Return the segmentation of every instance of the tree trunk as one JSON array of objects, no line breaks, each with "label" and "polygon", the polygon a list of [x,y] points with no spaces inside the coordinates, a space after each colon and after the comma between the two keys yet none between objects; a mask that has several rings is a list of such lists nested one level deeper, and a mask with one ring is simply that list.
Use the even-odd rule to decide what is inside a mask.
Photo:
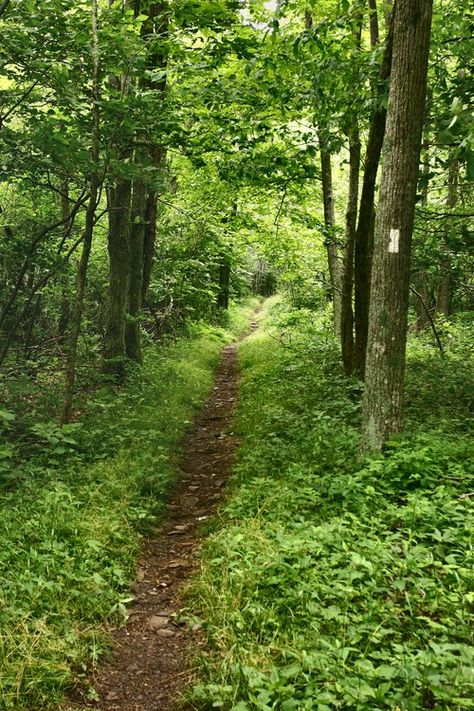
[{"label": "tree trunk", "polygon": [[76,373],[77,346],[79,337],[84,303],[88,265],[91,250],[96,210],[98,199],[100,181],[99,174],[99,146],[100,116],[99,112],[100,96],[99,57],[98,28],[98,13],[97,0],[91,0],[92,12],[92,46],[93,70],[92,134],[91,158],[93,165],[93,171],[90,184],[90,194],[86,212],[82,251],[77,276],[75,301],[71,319],[71,327],[65,372],[66,377],[65,386],[65,393],[61,420],[62,424],[69,422],[71,417]]},{"label": "tree trunk", "polygon": [[[451,294],[452,290],[451,267],[451,256],[449,248],[445,240],[442,247],[443,253],[440,261],[436,300],[436,313],[441,314],[448,318],[451,313]],[[448,179],[448,192],[446,202],[447,207],[452,209],[456,206],[457,202],[458,170],[458,161],[453,159],[449,166]]]},{"label": "tree trunk", "polygon": [[138,363],[142,363],[142,357],[140,331],[140,322],[139,318],[142,300],[144,256],[145,215],[147,204],[147,189],[143,180],[135,179],[133,186],[133,192],[131,216],[130,241],[130,267],[128,297],[128,312],[126,322],[125,335],[126,353],[128,357]]},{"label": "tree trunk", "polygon": [[377,9],[376,0],[369,0],[368,4],[369,8],[370,29],[371,47],[373,48],[377,47],[379,43],[379,31],[378,16]]},{"label": "tree trunk", "polygon": [[447,318],[451,313],[451,292],[452,288],[451,281],[451,259],[447,249],[440,262],[439,270],[440,270],[438,281],[436,296],[436,313],[441,314]]},{"label": "tree trunk", "polygon": [[[67,286],[63,283],[61,287],[61,296],[60,313],[57,326],[58,342],[62,344],[64,343],[69,323],[71,307],[69,293]],[[60,185],[61,199],[61,214],[64,221],[63,232],[63,240],[66,241],[70,231],[69,212],[69,183],[67,178],[63,178]]]},{"label": "tree trunk", "polygon": [[331,290],[333,305],[333,315],[334,331],[336,336],[340,336],[341,316],[341,272],[339,262],[337,244],[335,238],[335,215],[332,173],[331,158],[327,145],[327,141],[321,130],[319,132],[319,138],[322,180],[323,200],[325,232],[325,240],[327,251]]},{"label": "tree trunk", "polygon": [[[161,68],[162,74],[158,80],[145,79],[141,81],[144,86],[154,91],[164,99],[167,91],[167,80],[168,52],[166,43],[169,33],[169,10],[166,2],[153,2],[147,10],[148,18],[142,25],[141,31],[142,37],[146,40],[153,37],[154,41],[152,45],[153,49],[147,55],[147,66],[155,71]],[[143,269],[142,286],[142,306],[147,302],[153,264],[156,238],[157,216],[157,209],[159,197],[159,192],[153,188],[149,188],[146,200]],[[167,151],[164,147],[156,144],[150,146],[150,156],[155,167],[163,171],[166,164]]]},{"label": "tree trunk", "polygon": [[29,358],[29,353],[32,346],[33,334],[34,328],[37,321],[40,315],[41,307],[41,294],[37,296],[34,308],[32,313],[30,317],[25,339],[24,348],[24,354],[25,358]]},{"label": "tree trunk", "polygon": [[108,189],[107,194],[109,214],[108,248],[109,260],[109,288],[108,303],[104,341],[104,354],[103,371],[120,379],[125,375],[125,328],[129,281],[130,250],[129,245],[130,215],[131,181],[127,179],[120,179],[115,186]]},{"label": "tree trunk", "polygon": [[[120,382],[125,376],[126,346],[125,337],[130,275],[130,221],[132,182],[130,178],[122,175],[115,178],[115,182],[107,187],[108,227],[109,283],[105,323],[102,371]],[[132,158],[135,135],[133,127],[129,126],[124,129],[121,121],[117,127],[114,145],[115,158],[123,162],[128,161]],[[108,80],[109,84],[124,97],[129,95],[133,80],[127,71],[121,75],[109,75]],[[121,4],[121,12],[132,11],[136,18],[140,11],[140,3],[123,0]],[[109,0],[109,7],[113,5],[113,0]]]},{"label": "tree trunk", "polygon": [[[325,242],[327,250],[328,263],[333,309],[333,326],[335,335],[339,338],[341,329],[341,271],[339,263],[337,246],[335,238],[335,215],[331,160],[331,156],[328,149],[328,143],[323,130],[320,126],[318,133],[320,152],[321,171],[325,233]],[[309,10],[305,10],[305,26],[308,31],[313,27],[313,19]]]},{"label": "tree trunk", "polygon": [[144,237],[143,275],[142,280],[142,305],[145,305],[148,299],[149,290],[153,265],[156,239],[157,217],[158,195],[155,190],[149,190],[146,200]]},{"label": "tree trunk", "polygon": [[219,289],[217,303],[218,308],[221,308],[227,310],[229,306],[229,296],[230,274],[231,270],[228,258],[222,255],[219,267]]},{"label": "tree trunk", "polygon": [[431,295],[428,276],[425,270],[423,269],[414,275],[413,279],[414,287],[414,305],[417,318],[415,327],[417,331],[424,331],[429,324],[429,314],[426,312],[429,307],[431,299]]},{"label": "tree trunk", "polygon": [[[430,288],[428,275],[425,269],[421,268],[413,277],[414,289],[414,306],[417,318],[415,327],[417,331],[421,331],[425,329],[430,322],[429,306],[430,302]],[[429,154],[429,140],[426,136],[423,146],[423,176],[424,180],[421,193],[421,204],[425,207],[428,203],[428,186],[430,169]],[[427,108],[429,103],[427,98]]]},{"label": "tree trunk", "polygon": [[388,438],[401,430],[407,323],[411,246],[423,122],[432,7],[432,0],[397,0],[394,11],[394,48],[392,76],[390,89],[380,194],[375,230],[372,294],[370,307],[366,380],[363,402],[363,449],[380,451]]},{"label": "tree trunk", "polygon": [[0,2],[0,18],[5,14],[10,4],[10,0],[3,0],[3,2]]},{"label": "tree trunk", "polygon": [[[354,335],[353,331],[354,319],[352,299],[353,289],[355,235],[357,219],[361,146],[357,115],[353,115],[351,128],[348,133],[349,141],[349,179],[345,229],[344,264],[341,286],[341,347],[344,370],[346,376],[352,375],[353,371],[354,345]],[[354,32],[354,54],[360,53],[363,15],[358,7],[357,16],[358,20]],[[376,10],[374,19],[377,19]]]},{"label": "tree trunk", "polygon": [[361,146],[358,128],[355,124],[349,138],[350,161],[349,166],[349,182],[348,201],[346,215],[344,262],[344,269],[342,283],[341,308],[341,343],[344,371],[347,376],[351,375],[353,371],[354,345],[353,323],[354,319],[352,301],[354,265],[354,252],[358,199],[359,177],[361,150]]},{"label": "tree trunk", "polygon": [[373,115],[367,144],[362,188],[355,242],[355,285],[354,289],[355,295],[354,310],[355,334],[354,366],[362,380],[365,376],[365,363],[366,357],[372,262],[374,218],[375,218],[374,205],[375,188],[379,162],[385,133],[386,115],[386,110],[380,101],[385,88],[385,83],[390,75],[392,60],[393,21],[391,21],[380,71],[379,94],[379,104]]}]

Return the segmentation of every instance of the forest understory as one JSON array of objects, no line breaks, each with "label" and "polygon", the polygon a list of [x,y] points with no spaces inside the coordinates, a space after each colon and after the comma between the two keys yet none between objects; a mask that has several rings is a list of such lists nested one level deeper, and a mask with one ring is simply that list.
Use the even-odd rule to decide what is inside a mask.
[{"label": "forest understory", "polygon": [[472,426],[472,323],[454,325],[458,338],[443,360],[428,337],[415,335],[409,340],[407,384],[407,424],[404,436],[392,438],[382,455],[360,459],[360,382],[343,377],[337,348],[327,315],[292,309],[279,301],[268,306],[260,329],[241,345],[242,398],[237,417],[237,430],[243,438],[228,499],[210,537],[203,543],[202,568],[190,589],[190,600],[201,612],[208,641],[199,658],[200,679],[190,694],[195,709],[392,709],[460,709],[473,707],[473,498],[474,482]]},{"label": "forest understory", "polygon": [[474,708],[474,350],[474,14],[469,0],[0,0],[0,627],[0,711],[306,711],[461,711]]},{"label": "forest understory", "polygon": [[[413,334],[409,344],[406,432],[387,444],[385,453],[362,460],[358,449],[361,382],[344,378],[329,313],[293,308],[279,298],[266,300],[257,330],[238,345],[242,393],[232,424],[225,419],[237,396],[234,367],[211,379],[223,342],[245,331],[256,302],[234,311],[230,331],[210,329],[147,356],[143,370],[112,398],[98,390],[89,401],[73,437],[37,448],[24,481],[2,494],[2,577],[3,581],[1,698],[3,709],[101,709],[248,709],[465,709],[473,705],[473,446],[470,414],[473,396],[471,340],[472,323],[450,323],[445,356],[441,357],[430,334]],[[240,442],[230,484],[224,488],[235,440]],[[185,434],[191,419],[212,386],[214,395]],[[93,461],[84,461],[90,451],[89,438],[96,438]],[[179,469],[182,484],[168,486]],[[218,451],[208,449],[209,438],[217,440]],[[218,498],[224,501],[209,520]]]}]

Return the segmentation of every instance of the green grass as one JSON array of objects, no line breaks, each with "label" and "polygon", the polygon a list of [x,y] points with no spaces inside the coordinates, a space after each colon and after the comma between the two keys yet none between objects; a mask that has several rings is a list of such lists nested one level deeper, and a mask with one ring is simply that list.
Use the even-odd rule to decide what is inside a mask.
[{"label": "green grass", "polygon": [[[0,547],[0,709],[4,711],[58,708],[66,688],[86,679],[92,663],[107,649],[108,639],[102,625],[107,620],[119,622],[126,612],[127,588],[133,574],[141,536],[153,526],[165,502],[167,485],[172,480],[177,444],[194,412],[211,389],[212,375],[222,345],[235,337],[247,324],[253,304],[233,310],[222,327],[195,326],[190,338],[147,348],[144,369],[134,372],[124,389],[105,387],[93,393],[79,422],[61,429],[52,421],[37,422],[14,441],[16,449],[10,461],[10,477],[4,464],[4,490],[1,496]],[[8,436],[18,423],[7,416],[4,423]]]},{"label": "green grass", "polygon": [[190,591],[190,604],[203,617],[209,650],[198,659],[200,680],[189,696],[197,709],[332,711],[338,709],[417,711],[421,709],[456,710],[474,708],[474,612],[473,498],[465,495],[474,491],[473,450],[466,407],[472,382],[466,332],[459,326],[458,338],[442,361],[432,348],[429,335],[415,338],[410,347],[408,428],[405,436],[393,441],[384,455],[360,462],[358,452],[361,384],[341,376],[337,345],[327,331],[324,319],[275,304],[263,320],[263,328],[242,344],[240,351],[244,375],[243,396],[237,421],[244,440],[233,482],[233,493],[203,551],[202,572]]}]

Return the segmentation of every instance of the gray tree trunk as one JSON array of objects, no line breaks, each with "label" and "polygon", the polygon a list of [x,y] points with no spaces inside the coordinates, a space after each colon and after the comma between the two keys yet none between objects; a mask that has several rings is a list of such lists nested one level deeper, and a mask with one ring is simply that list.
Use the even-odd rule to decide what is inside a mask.
[{"label": "gray tree trunk", "polygon": [[93,101],[92,106],[92,136],[91,157],[93,165],[93,171],[90,183],[90,194],[86,212],[82,251],[76,281],[76,296],[71,319],[71,326],[65,370],[65,392],[61,420],[63,424],[69,422],[71,417],[76,377],[77,348],[84,306],[88,264],[92,245],[95,215],[98,199],[100,182],[99,171],[100,113],[99,114],[100,94],[98,23],[98,9],[97,0],[91,0],[92,12]]},{"label": "gray tree trunk", "polygon": [[354,252],[358,201],[361,146],[358,128],[356,123],[352,130],[349,141],[350,158],[349,167],[349,186],[346,218],[344,260],[344,268],[342,282],[341,309],[341,343],[344,371],[347,376],[352,375],[354,364],[354,335],[353,330],[354,318],[352,302],[354,266]]},{"label": "gray tree trunk", "polygon": [[341,318],[341,270],[339,261],[337,244],[335,238],[335,212],[332,175],[331,156],[329,152],[326,139],[320,130],[319,137],[322,181],[325,236],[333,306],[333,315],[334,331],[336,336],[340,336]]},{"label": "gray tree trunk", "polygon": [[140,328],[140,314],[142,299],[144,251],[145,219],[147,196],[147,188],[143,180],[137,178],[133,185],[133,191],[129,248],[130,252],[130,267],[128,295],[128,309],[125,332],[126,355],[135,362],[142,363]]},{"label": "gray tree trunk", "polygon": [[377,8],[376,0],[369,0],[368,2],[369,10],[370,30],[371,44],[372,49],[377,46],[379,42],[379,28]]},{"label": "gray tree trunk", "polygon": [[[443,253],[440,263],[436,297],[436,312],[448,318],[451,313],[451,299],[452,287],[451,268],[452,264],[451,255],[446,239],[442,247]],[[453,159],[449,166],[448,179],[448,190],[446,204],[448,208],[452,209],[457,205],[458,185],[458,161]]]},{"label": "gray tree trunk", "polygon": [[424,110],[432,9],[432,0],[397,0],[394,11],[393,59],[386,129],[383,151],[383,167],[375,233],[366,371],[366,381],[363,402],[363,449],[380,451],[388,438],[401,430],[405,361],[411,247]]},{"label": "gray tree trunk", "polygon": [[[146,11],[149,19],[142,24],[141,35],[148,41],[153,38],[152,48],[147,54],[147,66],[151,69],[162,69],[162,74],[158,80],[143,79],[141,84],[152,90],[164,100],[167,92],[167,80],[168,52],[166,43],[169,33],[169,7],[167,2],[162,1],[151,3]],[[142,291],[142,306],[147,302],[153,264],[156,238],[158,204],[160,191],[150,186],[146,199]],[[167,152],[164,146],[153,144],[149,146],[152,163],[164,174],[166,164]]]},{"label": "gray tree trunk", "polygon": [[[361,145],[357,115],[353,115],[351,127],[348,132],[349,140],[349,177],[348,196],[346,213],[344,254],[343,271],[341,283],[341,348],[344,370],[347,376],[352,375],[354,364],[354,317],[352,299],[353,294],[355,242],[358,206],[359,186],[359,177],[361,158]],[[363,19],[360,7],[356,5],[358,21],[354,31],[354,54],[360,53],[362,24]],[[373,12],[370,18],[372,27]],[[377,20],[376,7],[375,8],[375,20]],[[370,1],[375,4],[375,0]]]},{"label": "gray tree trunk", "polygon": [[122,379],[125,372],[125,329],[130,267],[130,250],[129,246],[131,181],[127,179],[121,179],[115,187],[109,188],[108,193],[109,224],[108,241],[109,265],[109,289],[104,342],[104,355],[103,371]]},{"label": "gray tree trunk", "polygon": [[355,301],[354,306],[355,336],[354,366],[362,380],[365,376],[365,363],[366,357],[372,262],[374,218],[374,196],[379,162],[385,133],[386,117],[386,110],[380,100],[391,71],[392,60],[393,22],[391,21],[380,70],[378,96],[379,104],[372,117],[366,150],[364,171],[355,244]]},{"label": "gray tree trunk", "polygon": [[[424,268],[423,268],[413,275],[414,293],[414,306],[416,314],[416,330],[421,331],[425,329],[430,322],[429,306],[430,304],[430,286],[428,274]],[[425,207],[428,203],[428,182],[430,170],[429,153],[429,140],[426,136],[423,146],[423,174],[425,181],[423,185],[421,203]],[[429,102],[427,100],[427,107]]]}]

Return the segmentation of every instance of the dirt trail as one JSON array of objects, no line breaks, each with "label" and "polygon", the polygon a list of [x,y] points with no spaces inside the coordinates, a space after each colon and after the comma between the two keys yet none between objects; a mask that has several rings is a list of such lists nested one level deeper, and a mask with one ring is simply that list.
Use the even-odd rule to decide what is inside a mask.
[{"label": "dirt trail", "polygon": [[112,658],[101,667],[94,682],[100,701],[69,705],[70,711],[91,708],[102,711],[169,711],[176,709],[178,699],[192,677],[191,661],[202,641],[198,625],[181,624],[175,617],[183,605],[182,590],[197,566],[201,523],[213,514],[223,495],[223,488],[230,471],[238,440],[230,430],[234,406],[238,397],[237,343],[224,347],[216,373],[213,391],[182,442],[183,455],[179,463],[178,481],[155,536],[145,541],[137,571],[137,578],[132,590],[135,598],[127,624],[115,632],[115,649]]}]

